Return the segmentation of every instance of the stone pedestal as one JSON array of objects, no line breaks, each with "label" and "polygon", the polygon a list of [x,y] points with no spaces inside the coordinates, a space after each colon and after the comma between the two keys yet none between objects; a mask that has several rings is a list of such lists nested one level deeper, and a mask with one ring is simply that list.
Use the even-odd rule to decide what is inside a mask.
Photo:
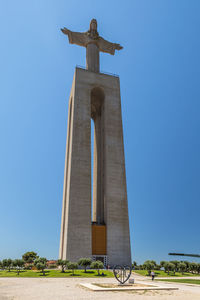
[{"label": "stone pedestal", "polygon": [[[76,68],[69,101],[68,126],[65,167],[61,232],[59,258],[75,261],[82,257],[91,257],[96,254],[92,252],[92,222],[97,226],[104,226],[106,232],[101,236],[105,236],[106,253],[101,253],[107,257],[107,264],[111,265],[120,264],[131,264],[131,258],[126,183],[124,154],[123,135],[121,112],[120,85],[118,77]],[[93,196],[91,194],[91,117],[94,121],[95,135],[94,139],[93,190]],[[91,216],[91,204],[93,200],[93,216]],[[101,255],[100,250],[97,249],[97,255]],[[94,232],[101,232],[97,230]]]}]

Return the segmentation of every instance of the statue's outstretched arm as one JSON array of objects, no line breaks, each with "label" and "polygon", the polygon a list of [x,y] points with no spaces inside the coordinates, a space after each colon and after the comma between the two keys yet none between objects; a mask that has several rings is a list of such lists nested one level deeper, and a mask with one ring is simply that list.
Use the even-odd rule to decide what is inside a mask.
[{"label": "statue's outstretched arm", "polygon": [[107,53],[114,55],[115,54],[115,50],[120,50],[124,48],[119,44],[115,43],[112,43],[106,40],[101,37],[99,37],[98,43],[99,47],[99,51]]},{"label": "statue's outstretched arm", "polygon": [[75,32],[71,31],[68,29],[64,27],[64,28],[60,30],[65,34],[68,35],[69,43],[74,44],[81,46],[82,46],[86,47],[87,43],[87,39],[85,33]]}]

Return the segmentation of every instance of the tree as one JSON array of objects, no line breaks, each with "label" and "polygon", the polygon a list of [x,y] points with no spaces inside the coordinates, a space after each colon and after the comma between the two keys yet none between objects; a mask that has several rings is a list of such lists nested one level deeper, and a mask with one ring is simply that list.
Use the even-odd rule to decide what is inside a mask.
[{"label": "tree", "polygon": [[170,262],[168,262],[166,261],[164,265],[164,269],[166,273],[167,272],[169,276],[169,272],[172,271],[175,273],[175,268],[176,270],[175,264],[174,264]]},{"label": "tree", "polygon": [[35,266],[34,265],[33,263],[27,263],[29,264],[25,264],[24,267],[25,270],[33,270],[31,269]]},{"label": "tree", "polygon": [[79,265],[83,267],[84,267],[84,272],[86,273],[87,266],[91,266],[90,265],[92,262],[93,261],[89,258],[80,258],[78,262],[78,266]]},{"label": "tree", "polygon": [[156,261],[152,260],[149,261],[152,263],[152,264],[154,268],[155,268],[157,264],[156,265]]},{"label": "tree", "polygon": [[46,265],[40,262],[39,261],[36,265],[36,267],[37,269],[42,271],[44,277],[45,275],[45,271]]},{"label": "tree", "polygon": [[183,275],[184,273],[184,272],[187,268],[186,264],[182,262],[179,264],[179,268],[180,272],[182,272]]},{"label": "tree", "polygon": [[4,268],[3,267],[3,264],[1,260],[0,262],[0,269]]},{"label": "tree", "polygon": [[58,259],[57,262],[58,265],[61,266],[62,270],[61,271],[63,274],[65,271],[65,269],[69,262],[70,261],[66,260]]},{"label": "tree", "polygon": [[197,266],[197,271],[199,275],[200,273],[200,263],[198,263]]},{"label": "tree", "polygon": [[151,260],[150,261],[152,265],[152,269],[155,270],[160,270],[160,265],[159,265],[155,262],[157,261]]},{"label": "tree", "polygon": [[160,270],[161,268],[160,264],[155,264],[157,265],[153,268],[156,270]]},{"label": "tree", "polygon": [[104,268],[104,266],[102,262],[97,260],[97,261],[92,262],[90,266],[91,269],[96,269],[98,272],[98,277],[100,274],[99,270]]},{"label": "tree", "polygon": [[15,259],[13,262],[13,267],[14,265],[17,269],[17,273],[19,276],[20,270],[24,265],[24,260],[20,259]]},{"label": "tree", "polygon": [[180,262],[176,260],[172,261],[169,262],[172,263],[175,265],[174,276],[176,271],[177,273],[178,271]]},{"label": "tree", "polygon": [[27,252],[22,255],[22,259],[23,259],[25,263],[34,263],[35,259],[36,259],[38,258],[37,253],[36,253],[33,251],[29,252]]},{"label": "tree", "polygon": [[45,275],[45,271],[47,260],[48,259],[44,258],[40,257],[42,258],[36,258],[34,262],[34,264],[38,270],[41,270],[43,274],[44,277]]},{"label": "tree", "polygon": [[8,268],[9,271],[9,273],[13,262],[12,259],[8,258],[10,259],[3,259],[2,264],[3,269]]},{"label": "tree", "polygon": [[198,263],[195,263],[195,267],[194,270],[197,274],[198,272]]},{"label": "tree", "polygon": [[164,266],[166,262],[167,261],[160,261],[160,266],[163,267],[164,267]]},{"label": "tree", "polygon": [[11,266],[12,268],[13,260],[9,258],[8,260],[7,258],[7,266],[9,270],[10,273]]},{"label": "tree", "polygon": [[190,262],[188,261],[181,261],[182,264],[183,262],[186,266],[186,270],[185,271],[189,272],[190,268]]},{"label": "tree", "polygon": [[169,271],[173,271],[175,273],[176,268],[174,264],[170,262],[168,264],[168,274],[169,276]]},{"label": "tree", "polygon": [[78,268],[78,264],[74,262],[69,262],[68,265],[68,269],[72,270],[73,276],[74,274],[74,270]]},{"label": "tree", "polygon": [[144,262],[143,267],[144,269],[148,271],[148,275],[150,276],[151,272],[151,270],[153,270],[156,264],[156,262],[154,261],[148,260]]},{"label": "tree", "polygon": [[189,269],[192,273],[193,275],[194,272],[194,270],[195,272],[197,268],[196,263],[192,262],[191,264],[190,262]]},{"label": "tree", "polygon": [[133,271],[134,270],[137,269],[137,262],[135,261],[133,261],[132,266]]},{"label": "tree", "polygon": [[143,270],[143,265],[139,264],[141,265],[138,265],[138,269],[141,270]]},{"label": "tree", "polygon": [[163,264],[164,270],[167,274],[168,273],[169,276],[169,262],[165,261],[164,266]]},{"label": "tree", "polygon": [[7,266],[7,259],[3,259],[2,262],[2,267],[4,270]]}]

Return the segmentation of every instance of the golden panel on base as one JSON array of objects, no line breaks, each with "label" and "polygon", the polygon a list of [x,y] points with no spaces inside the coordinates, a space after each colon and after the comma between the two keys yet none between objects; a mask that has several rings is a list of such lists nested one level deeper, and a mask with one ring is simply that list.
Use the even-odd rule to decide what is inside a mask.
[{"label": "golden panel on base", "polygon": [[93,224],[92,227],[92,255],[106,255],[106,225],[99,225]]}]

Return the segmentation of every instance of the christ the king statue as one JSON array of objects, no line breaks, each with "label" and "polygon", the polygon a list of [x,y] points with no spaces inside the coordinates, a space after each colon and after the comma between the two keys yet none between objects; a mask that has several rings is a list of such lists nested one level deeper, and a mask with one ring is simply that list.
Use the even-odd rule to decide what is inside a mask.
[{"label": "christ the king statue", "polygon": [[64,28],[60,30],[65,34],[68,35],[69,43],[74,44],[81,46],[86,47],[86,68],[90,71],[95,72],[99,72],[99,52],[103,52],[108,53],[113,55],[115,54],[115,50],[121,50],[123,47],[116,43],[112,43],[102,38],[99,34],[97,30],[97,21],[93,18],[90,23],[90,29],[86,32],[73,32],[68,29],[64,27]]}]

